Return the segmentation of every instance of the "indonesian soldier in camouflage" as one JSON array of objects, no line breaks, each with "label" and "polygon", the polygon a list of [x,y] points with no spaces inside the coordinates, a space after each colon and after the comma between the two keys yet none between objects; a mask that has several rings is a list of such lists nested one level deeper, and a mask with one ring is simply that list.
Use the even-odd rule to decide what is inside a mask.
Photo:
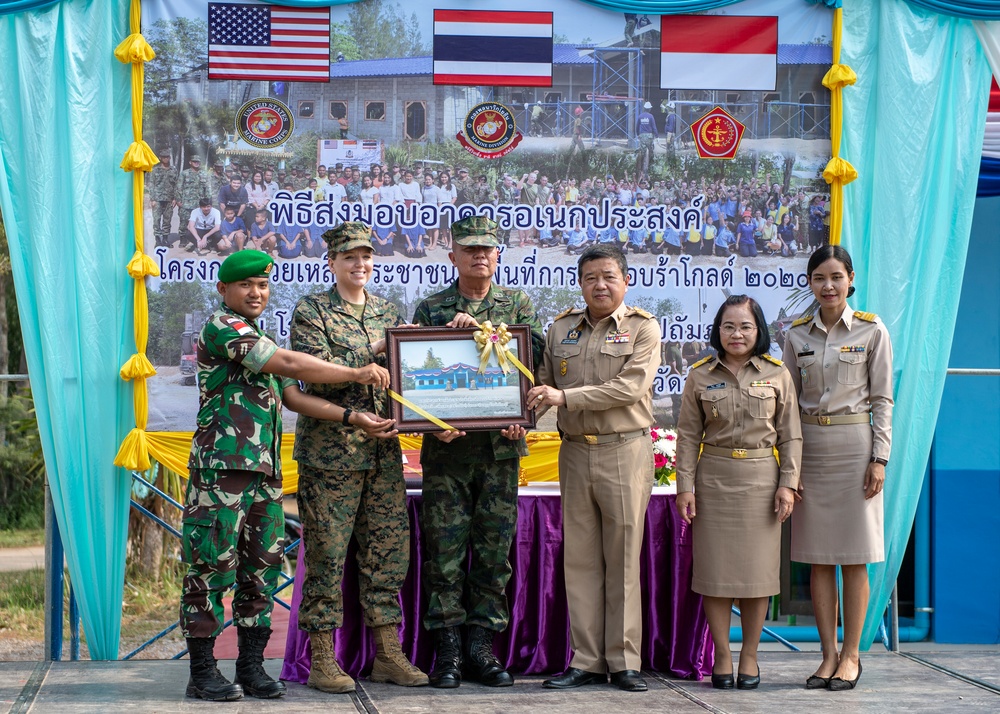
[{"label": "indonesian soldier in camouflage", "polygon": [[[175,205],[178,177],[176,169],[171,166],[171,157],[168,149],[162,149],[158,155],[160,163],[153,167],[146,181],[152,212],[152,223],[156,246],[170,246],[169,237],[173,212]],[[187,216],[181,220],[181,225],[186,225]]]},{"label": "indonesian soldier in camouflage", "polygon": [[[189,167],[181,172],[177,186],[176,194],[178,205],[180,224],[186,226],[190,218],[190,213],[199,207],[199,201],[203,198],[211,198],[214,204],[215,197],[209,194],[208,178],[201,170],[201,157],[197,155],[192,155],[189,160]],[[187,242],[194,240],[186,230],[180,230],[178,248]]]},{"label": "indonesian soldier in camouflage", "polygon": [[[527,454],[523,427],[511,426],[501,431],[445,432],[425,435],[421,451],[423,475],[422,529],[426,551],[423,581],[429,603],[423,626],[435,635],[435,664],[430,676],[432,687],[451,688],[460,686],[464,656],[465,676],[488,686],[510,686],[514,680],[493,654],[494,634],[505,629],[510,618],[504,590],[511,573],[508,556],[517,519],[517,487],[520,457]],[[485,322],[530,325],[532,336],[532,353],[537,365],[544,345],[540,321],[526,293],[493,284],[498,257],[497,223],[484,216],[471,216],[452,224],[454,249],[448,256],[459,272],[455,283],[418,304],[413,321],[422,326],[472,327]],[[458,626],[468,625],[468,637],[463,652]],[[471,565],[466,575],[465,565],[471,548]]]},{"label": "indonesian soldier in camouflage", "polygon": [[[272,698],[284,695],[284,685],[271,679],[263,669],[263,652],[270,635],[270,616],[282,555],[283,521],[280,458],[282,392],[297,392],[312,408],[289,404],[293,408],[320,416],[328,403],[299,393],[294,380],[282,381],[279,376],[327,382],[359,380],[385,387],[389,373],[376,366],[358,369],[328,364],[313,357],[279,348],[255,323],[267,304],[273,259],[264,253],[247,249],[228,257],[220,267],[217,287],[224,304],[210,316],[197,342],[199,409],[189,462],[190,475],[186,493],[183,523],[183,558],[189,566],[183,585],[179,619],[191,656],[191,675],[186,695],[211,700],[237,700],[245,691],[255,697]],[[236,583],[233,611],[240,638],[235,683],[227,681],[218,670],[214,656],[214,641],[223,628],[224,615],[222,597]]]},{"label": "indonesian soldier in camouflage", "polygon": [[[408,686],[427,685],[428,677],[404,657],[397,635],[403,616],[398,597],[409,567],[409,522],[406,504],[401,450],[398,438],[373,439],[357,428],[305,416],[298,418],[294,456],[299,466],[298,504],[302,520],[307,571],[299,613],[299,626],[309,634],[312,655],[308,685],[326,692],[353,692],[356,682],[340,668],[333,650],[333,631],[343,626],[342,580],[344,563],[352,533],[358,541],[359,588],[365,623],[374,630],[377,652],[370,679]],[[294,309],[291,327],[291,348],[331,363],[357,367],[373,364],[386,365],[385,331],[402,323],[396,304],[367,292],[364,287],[373,269],[371,227],[361,222],[347,222],[324,233],[330,269],[337,281],[331,289],[302,298]],[[385,415],[389,409],[388,390],[359,384],[307,384],[306,391],[351,409]]]}]

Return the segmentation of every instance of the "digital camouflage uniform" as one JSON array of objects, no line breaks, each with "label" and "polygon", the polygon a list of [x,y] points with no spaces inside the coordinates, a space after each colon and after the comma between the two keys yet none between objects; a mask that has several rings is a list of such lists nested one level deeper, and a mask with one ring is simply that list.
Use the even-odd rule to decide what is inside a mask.
[{"label": "digital camouflage uniform", "polygon": [[454,183],[457,195],[457,204],[461,205],[465,203],[475,203],[475,195],[476,183],[467,174],[465,178],[459,178],[455,179]]},{"label": "digital camouflage uniform", "polygon": [[[299,467],[298,506],[303,525],[307,570],[299,613],[299,628],[314,633],[342,627],[343,615],[341,583],[348,543],[353,532],[358,542],[359,587],[365,622],[370,627],[402,623],[402,613],[397,599],[409,566],[409,527],[399,440],[369,438],[362,429],[300,415],[297,422],[294,455]],[[291,324],[291,348],[333,363],[359,368],[373,362],[386,367],[386,354],[373,355],[370,344],[384,337],[386,329],[402,323],[395,304],[366,292],[366,304],[359,320],[334,287],[327,291],[303,297],[296,305]],[[384,389],[349,382],[338,384],[308,384],[305,391],[356,411],[369,411],[383,416],[388,414],[388,394]]]},{"label": "digital camouflage uniform", "polygon": [[[168,244],[170,230],[178,179],[177,170],[173,167],[165,167],[162,163],[154,166],[146,181],[150,201],[154,203],[152,207],[152,223],[156,246]],[[182,221],[186,226],[186,218]]]},{"label": "digital camouflage uniform", "polygon": [[179,232],[180,236],[179,244],[183,244],[194,240],[187,229],[191,212],[199,207],[199,201],[203,198],[210,198],[214,204],[218,198],[209,194],[208,178],[204,172],[189,167],[181,172],[177,186],[176,195],[180,205],[178,210],[180,222]]},{"label": "digital camouflage uniform", "polygon": [[217,174],[214,170],[207,175],[207,183],[209,192],[206,197],[210,199],[214,207],[218,207],[219,199],[218,199],[221,188],[230,184],[230,179],[223,170],[222,174]]},{"label": "digital camouflage uniform", "polygon": [[[430,598],[423,625],[429,630],[465,624],[478,625],[491,631],[502,631],[508,623],[509,614],[504,590],[512,571],[508,559],[517,519],[517,487],[520,457],[528,454],[525,441],[512,442],[496,431],[470,432],[447,445],[431,435],[424,436],[421,452],[423,475],[423,501],[421,523],[425,545],[424,586]],[[443,326],[461,312],[469,314],[480,324],[489,319],[494,324],[526,324],[531,327],[533,364],[540,365],[544,344],[541,323],[526,293],[494,285],[476,311],[458,291],[457,283],[425,299],[417,306],[413,322],[423,326]],[[469,547],[472,551],[472,563],[466,576],[465,569]]]},{"label": "digital camouflage uniform", "polygon": [[[508,186],[503,182],[501,182],[498,189],[498,205],[515,205],[517,202],[517,191],[515,185]],[[498,228],[498,238],[501,244],[505,245],[509,245],[511,228]]]},{"label": "digital camouflage uniform", "polygon": [[254,323],[223,306],[214,312],[201,332],[197,345],[200,408],[189,461],[190,477],[187,488],[183,522],[183,560],[190,565],[183,582],[180,616],[183,632],[187,638],[215,638],[222,630],[224,619],[223,596],[236,581],[233,609],[237,626],[269,627],[274,593],[282,557],[283,519],[280,460],[281,416],[281,390],[289,382],[260,370],[279,348]]}]

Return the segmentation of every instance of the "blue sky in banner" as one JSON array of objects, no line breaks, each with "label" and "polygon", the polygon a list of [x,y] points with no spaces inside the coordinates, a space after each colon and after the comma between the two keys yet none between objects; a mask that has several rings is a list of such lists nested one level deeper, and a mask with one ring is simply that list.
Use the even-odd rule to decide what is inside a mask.
[{"label": "blue sky in banner", "polygon": [[[624,24],[622,13],[615,13],[580,2],[570,12],[566,12],[564,3],[540,5],[537,0],[467,0],[460,2],[443,2],[432,0],[406,0],[406,3],[396,3],[406,16],[415,14],[420,27],[422,41],[429,46],[433,36],[433,9],[551,10],[555,12],[555,32],[568,38],[569,42],[582,42],[586,40],[601,45],[612,43],[623,36]],[[822,37],[828,45],[831,37],[831,14],[828,8],[807,3],[803,0],[747,0],[706,14],[749,15],[785,15],[779,23],[779,42],[785,44],[811,43]],[[198,17],[206,13],[207,0],[146,0],[142,6],[144,20],[149,23],[161,19],[181,16]],[[347,18],[350,5],[331,6],[331,22],[344,22]],[[789,6],[796,2],[807,7],[795,9],[794,15],[789,16]],[[250,0],[246,4],[267,4]]]}]

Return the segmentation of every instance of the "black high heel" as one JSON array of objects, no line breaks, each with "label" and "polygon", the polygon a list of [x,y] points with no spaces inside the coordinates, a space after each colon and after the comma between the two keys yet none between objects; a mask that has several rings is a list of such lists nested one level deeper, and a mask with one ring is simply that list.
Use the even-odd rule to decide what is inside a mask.
[{"label": "black high heel", "polygon": [[832,691],[842,691],[851,690],[855,688],[862,674],[862,666],[859,659],[857,676],[852,680],[846,680],[836,677],[831,678],[828,688]]},{"label": "black high heel", "polygon": [[711,676],[711,680],[713,688],[718,689],[734,689],[734,677],[732,673],[718,675],[713,673]]},{"label": "black high heel", "polygon": [[739,674],[737,678],[736,686],[738,689],[749,690],[756,689],[760,682],[760,669],[758,664],[757,670],[757,674],[752,676],[751,675]]}]

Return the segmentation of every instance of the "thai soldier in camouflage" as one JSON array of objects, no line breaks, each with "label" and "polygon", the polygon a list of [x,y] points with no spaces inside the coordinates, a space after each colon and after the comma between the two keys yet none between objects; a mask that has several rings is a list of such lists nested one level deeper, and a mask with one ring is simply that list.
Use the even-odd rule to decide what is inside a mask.
[{"label": "thai soldier in camouflage", "polygon": [[[489,686],[510,686],[514,680],[492,653],[494,634],[507,626],[509,615],[504,589],[511,573],[508,557],[516,523],[519,457],[527,454],[523,427],[511,426],[504,430],[468,433],[451,431],[425,435],[422,446],[423,490],[422,530],[425,543],[424,586],[430,600],[423,625],[436,636],[436,661],[430,676],[432,686],[448,688],[460,686],[463,653],[457,627],[464,624],[470,627],[465,649],[466,676]],[[449,257],[458,270],[457,282],[418,304],[413,321],[424,326],[471,327],[485,322],[530,325],[532,337],[532,354],[537,364],[541,358],[544,344],[540,321],[526,293],[492,284],[498,258],[497,223],[485,217],[471,216],[452,224],[454,244]],[[472,553],[469,571],[464,573],[469,549]]]},{"label": "thai soldier in camouflage", "polygon": [[[270,634],[270,616],[282,551],[283,516],[281,508],[280,441],[282,396],[291,408],[318,418],[344,418],[343,410],[320,399],[302,394],[292,380],[282,382],[277,375],[317,382],[358,381],[383,387],[388,384],[388,372],[375,364],[357,368],[329,364],[308,355],[278,348],[255,324],[267,304],[273,259],[258,251],[242,251],[227,258],[220,267],[217,288],[224,301],[205,324],[197,344],[199,396],[199,410],[189,463],[190,470],[183,524],[183,554],[189,568],[184,580],[179,619],[191,653],[191,675],[186,695],[215,701],[241,698],[244,687],[251,696],[270,698],[284,695],[285,686],[269,678],[263,669],[263,652]],[[234,616],[239,632],[240,654],[236,667],[236,682],[231,684],[218,671],[214,657],[214,643],[224,624],[222,597],[235,582]],[[359,414],[370,428],[391,428],[391,423],[369,414]]]},{"label": "thai soldier in camouflage", "polygon": [[[351,532],[358,541],[359,591],[366,625],[374,630],[378,650],[370,679],[407,686],[427,685],[427,675],[412,665],[402,653],[397,633],[403,617],[398,598],[409,566],[409,528],[400,444],[397,438],[371,439],[357,428],[305,417],[298,419],[294,455],[299,467],[298,502],[305,546],[306,572],[299,612],[299,626],[309,633],[312,658],[308,685],[327,692],[351,692],[356,687],[353,679],[341,670],[332,647],[334,630],[343,625],[342,575]],[[402,324],[396,305],[364,290],[374,268],[370,226],[361,222],[347,222],[322,234],[328,248],[329,267],[337,282],[330,290],[301,298],[292,315],[291,348],[331,363],[354,367],[372,364],[385,365],[385,330]],[[353,384],[308,384],[307,392],[356,410],[388,414],[389,398],[385,389]]]},{"label": "thai soldier in camouflage", "polygon": [[[176,196],[178,203],[179,216],[181,225],[186,225],[189,220],[191,212],[199,207],[199,201],[203,198],[216,198],[209,194],[208,178],[201,170],[201,157],[197,155],[192,155],[189,160],[189,167],[181,172],[177,185]],[[179,233],[178,247],[182,247],[187,242],[195,243],[194,238],[182,229]]]},{"label": "thai soldier in camouflage", "polygon": [[[505,174],[497,190],[498,200],[498,205],[516,205],[517,201],[517,189],[511,176]],[[504,245],[509,245],[511,228],[498,229],[498,241]]]},{"label": "thai soldier in camouflage", "polygon": [[480,175],[476,184],[473,190],[473,203],[478,206],[493,202],[495,192],[490,188],[486,175]]},{"label": "thai soldier in camouflage", "polygon": [[224,169],[224,163],[218,159],[214,162],[212,173],[207,175],[208,192],[207,197],[211,199],[213,204],[215,204],[221,188],[229,184],[230,180]]},{"label": "thai soldier in camouflage", "polygon": [[475,197],[475,183],[469,175],[468,170],[464,167],[458,169],[458,176],[454,181],[457,196],[456,201],[457,206],[467,203],[474,203]]},{"label": "thai soldier in camouflage", "polygon": [[[152,213],[152,223],[156,246],[170,246],[169,236],[175,202],[178,177],[176,169],[171,166],[171,160],[169,150],[161,150],[158,155],[160,163],[153,167],[146,182]],[[187,217],[180,222],[186,225]]]}]

